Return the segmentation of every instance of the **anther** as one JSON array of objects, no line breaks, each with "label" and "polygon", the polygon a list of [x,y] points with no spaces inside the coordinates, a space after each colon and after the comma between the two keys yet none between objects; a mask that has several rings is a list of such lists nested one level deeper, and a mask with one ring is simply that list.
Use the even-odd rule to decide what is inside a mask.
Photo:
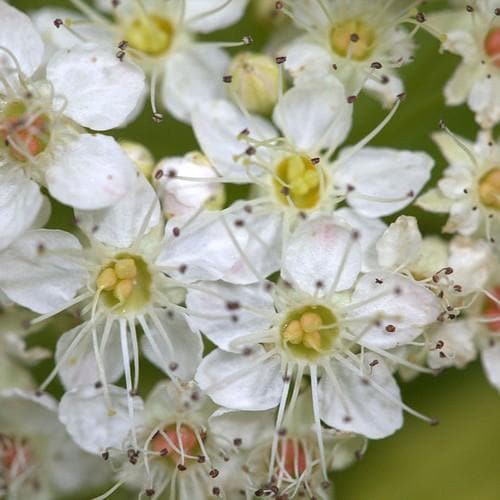
[{"label": "anther", "polygon": [[199,457],[198,455],[197,462],[200,463],[205,463],[206,461],[206,457],[202,455],[200,455]]},{"label": "anther", "polygon": [[355,102],[357,98],[357,96],[356,95],[352,95],[347,97],[347,102],[351,104]]},{"label": "anther", "polygon": [[174,237],[178,237],[180,234],[180,228],[176,226],[172,230],[172,234],[173,232]]},{"label": "anther", "polygon": [[163,171],[160,169],[156,171],[154,175],[155,179],[158,180],[162,178],[163,176]]},{"label": "anther", "polygon": [[125,50],[128,46],[129,45],[127,41],[126,40],[122,40],[118,45],[118,48],[122,50]]},{"label": "anther", "polygon": [[418,12],[415,17],[416,21],[420,23],[424,23],[426,20],[425,14],[422,12]]},{"label": "anther", "polygon": [[121,50],[118,50],[115,55],[118,60],[120,60],[120,62],[123,62],[124,58],[126,54],[125,51]]},{"label": "anther", "polygon": [[375,359],[369,363],[369,366],[373,368],[374,367],[379,364],[379,361],[376,359]]},{"label": "anther", "polygon": [[275,9],[278,10],[279,10],[283,9],[284,5],[285,4],[281,1],[276,1],[275,4]]},{"label": "anther", "polygon": [[178,470],[181,471],[185,471],[187,469],[185,465],[181,464],[178,464],[177,467]]},{"label": "anther", "polygon": [[240,305],[238,301],[227,301],[226,304],[227,309],[230,310],[236,310],[240,308]]},{"label": "anther", "polygon": [[244,221],[242,219],[238,219],[234,221],[234,225],[237,227],[243,227],[244,225]]},{"label": "anther", "polygon": [[287,60],[286,56],[279,56],[275,58],[276,63],[279,64],[283,64]]},{"label": "anther", "polygon": [[474,9],[471,5],[466,5],[466,7],[465,7],[467,12],[471,13],[475,10]]},{"label": "anther", "polygon": [[152,119],[154,123],[161,123],[163,120],[163,116],[162,114],[158,112],[154,112],[152,115]]},{"label": "anther", "polygon": [[403,101],[406,97],[406,93],[403,92],[403,93],[398,94],[396,97],[401,101]]},{"label": "anther", "polygon": [[94,385],[95,388],[98,389],[102,388],[103,386],[102,382],[100,381],[96,381]]},{"label": "anther", "polygon": [[146,496],[150,497],[154,495],[155,494],[155,490],[153,489],[146,489],[145,492]]},{"label": "anther", "polygon": [[61,18],[56,18],[53,22],[54,26],[59,29],[64,23]]},{"label": "anther", "polygon": [[242,39],[243,44],[246,46],[253,44],[254,41],[252,36],[250,35],[245,35]]},{"label": "anther", "polygon": [[218,470],[214,468],[209,471],[209,475],[211,478],[215,478],[219,475],[219,471]]},{"label": "anther", "polygon": [[245,150],[245,154],[249,156],[255,155],[256,153],[256,148],[254,146],[250,146]]},{"label": "anther", "polygon": [[109,459],[109,452],[107,451],[103,452],[101,455],[102,457],[105,461]]},{"label": "anther", "polygon": [[163,457],[168,455],[168,449],[166,448],[164,448],[160,450],[159,454]]},{"label": "anther", "polygon": [[169,364],[169,368],[172,372],[173,371],[177,370],[179,365],[175,362],[172,362]]},{"label": "anther", "polygon": [[223,82],[226,83],[231,83],[232,81],[232,75],[224,75],[222,79]]},{"label": "anther", "polygon": [[371,63],[371,68],[376,69],[380,69],[382,68],[382,64],[379,62],[375,61]]},{"label": "anther", "polygon": [[236,438],[233,440],[233,444],[236,446],[241,446],[242,442],[242,439],[240,438]]},{"label": "anther", "polygon": [[214,487],[212,490],[213,495],[218,496],[220,495],[220,488],[218,487]]},{"label": "anther", "polygon": [[179,267],[179,271],[181,274],[185,274],[185,273],[187,269],[187,265],[185,264],[181,264]]}]

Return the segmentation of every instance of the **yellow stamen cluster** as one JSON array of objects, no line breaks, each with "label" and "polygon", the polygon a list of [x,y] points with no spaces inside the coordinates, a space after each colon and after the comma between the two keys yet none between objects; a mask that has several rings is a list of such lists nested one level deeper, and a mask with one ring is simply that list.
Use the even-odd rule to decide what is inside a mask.
[{"label": "yellow stamen cluster", "polygon": [[353,60],[360,61],[367,59],[371,54],[376,37],[374,29],[361,20],[351,19],[336,24],[332,26],[330,34],[330,42],[332,50],[339,55],[343,57],[351,57]]},{"label": "yellow stamen cluster", "polygon": [[485,206],[500,210],[500,167],[495,167],[483,176],[479,183],[479,194],[481,201]]},{"label": "yellow stamen cluster", "polygon": [[131,22],[125,30],[125,38],[131,47],[151,56],[159,56],[166,52],[170,47],[172,43],[174,34],[174,29],[172,23],[167,19],[161,16],[155,15],[142,15]]},{"label": "yellow stamen cluster", "polygon": [[282,160],[278,166],[276,173],[282,183],[275,179],[275,186],[278,197],[283,204],[288,205],[287,197],[290,197],[293,205],[301,209],[307,209],[316,206],[320,198],[320,174],[315,166],[310,159],[304,156],[296,155],[291,155]]},{"label": "yellow stamen cluster", "polygon": [[112,267],[108,267],[101,272],[98,277],[96,283],[99,290],[110,292],[120,303],[124,302],[129,298],[133,291],[136,283],[137,271],[137,267],[133,258],[124,258],[116,260]]},{"label": "yellow stamen cluster", "polygon": [[282,332],[282,336],[285,341],[295,345],[301,344],[308,348],[313,349],[317,351],[321,351],[321,338],[320,327],[323,326],[323,321],[319,314],[312,312],[306,312],[301,315],[299,319],[292,320],[284,329]]}]

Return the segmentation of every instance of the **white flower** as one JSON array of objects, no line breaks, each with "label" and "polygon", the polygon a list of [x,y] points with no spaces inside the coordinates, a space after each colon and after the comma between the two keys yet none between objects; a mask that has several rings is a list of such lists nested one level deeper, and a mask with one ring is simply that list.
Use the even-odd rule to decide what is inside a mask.
[{"label": "white flower", "polygon": [[[314,419],[310,401],[310,390],[306,390],[298,397],[295,412],[286,414],[282,427],[278,430],[279,436],[276,444],[272,433],[263,428],[259,440],[250,452],[246,466],[256,489],[256,496],[262,496],[271,491],[276,497],[300,498],[305,490],[312,496],[326,500],[332,498],[333,489],[329,481],[325,481],[321,473],[320,460],[321,452],[314,430]],[[354,434],[339,432],[332,429],[323,429],[323,444],[328,473],[345,468],[363,456],[367,446],[367,439]],[[270,464],[273,445],[276,447],[274,464]],[[272,478],[269,483],[269,472],[272,472]]]},{"label": "white flower", "polygon": [[[221,47],[250,44],[250,39],[235,43],[198,42],[195,38],[196,33],[209,33],[235,23],[243,14],[248,0],[174,0],[122,0],[118,2],[98,2],[98,6],[106,15],[81,0],[75,0],[71,3],[81,11],[73,18],[77,19],[83,16],[87,20],[82,31],[78,22],[68,24],[70,28],[84,38],[110,48],[114,46],[117,59],[124,60],[129,59],[140,66],[144,72],[150,76],[151,84],[150,92],[155,120],[160,121],[162,117],[156,107],[157,85],[161,85],[161,100],[166,109],[179,120],[189,123],[191,110],[201,101],[224,96],[222,77],[230,59]],[[75,37],[51,37],[53,42],[63,47],[81,44],[81,40]],[[43,32],[47,32],[47,26],[43,26],[42,21],[48,22],[47,14],[37,24]]]},{"label": "white flower", "polygon": [[[402,425],[402,407],[416,413],[401,402],[398,386],[384,362],[395,358],[388,350],[411,342],[420,335],[425,327],[434,322],[440,311],[436,297],[424,287],[397,274],[381,271],[359,275],[361,264],[361,250],[355,234],[326,215],[302,223],[289,240],[283,257],[282,276],[286,281],[273,289],[272,283],[238,286],[217,282],[189,289],[186,300],[188,310],[197,314],[188,315],[190,323],[220,347],[204,358],[196,375],[197,382],[217,403],[230,408],[252,411],[279,407],[277,429],[281,427],[285,405],[293,411],[303,375],[310,374],[316,435],[321,442],[320,418],[335,429],[355,432],[377,440],[391,434]],[[322,473],[326,480],[325,458],[321,457]],[[291,397],[287,399],[292,379],[294,387]]]},{"label": "white flower", "polygon": [[446,128],[446,132],[435,133],[433,137],[449,164],[438,184],[438,188],[432,188],[418,199],[417,204],[426,210],[433,212],[450,214],[448,221],[442,231],[453,233],[457,232],[463,235],[485,234],[487,239],[493,242],[500,229],[500,146],[492,141],[490,134],[486,132],[480,132],[475,145],[462,138],[455,138]]},{"label": "white flower", "polygon": [[[313,213],[330,212],[344,200],[351,206],[342,209],[337,213],[360,232],[362,245],[367,251],[365,267],[370,268],[369,260],[373,261],[373,252],[367,252],[385,227],[376,217],[390,214],[405,207],[428,180],[433,161],[426,153],[364,147],[367,142],[384,126],[396,110],[396,105],[379,127],[353,147],[343,149],[335,160],[331,160],[332,153],[346,137],[351,125],[351,106],[346,100],[343,87],[332,76],[319,82],[307,82],[296,86],[281,96],[274,111],[274,121],[281,130],[281,134],[267,121],[239,110],[226,101],[209,102],[199,106],[193,114],[193,128],[202,149],[218,173],[220,182],[245,184],[252,183],[254,199],[247,203],[254,216],[266,214],[276,220],[275,229],[284,243],[297,222]],[[252,213],[246,216],[246,228],[252,227]],[[192,178],[193,183],[203,182],[201,178]]]},{"label": "white flower", "polygon": [[[184,309],[176,305],[183,297],[179,282],[167,277],[161,262],[168,263],[168,249],[170,241],[177,238],[172,232],[162,239],[160,207],[154,191],[147,181],[138,173],[135,189],[110,209],[77,212],[76,216],[81,229],[90,242],[90,247],[84,249],[75,236],[56,230],[30,230],[0,255],[1,265],[10,270],[0,276],[0,288],[14,301],[42,314],[37,321],[50,317],[75,305],[79,305],[84,322],[59,338],[56,353],[57,365],[42,386],[46,387],[58,372],[67,388],[95,383],[102,385],[110,413],[114,413],[106,382],[117,380],[124,371],[129,395],[136,391],[139,380],[139,356],[136,323],[140,324],[147,340],[142,342],[145,355],[172,377],[191,378],[201,358],[203,348],[200,336],[190,330],[183,319]],[[188,245],[195,246],[195,240],[187,234]],[[130,365],[133,360],[135,378],[132,380]],[[207,267],[211,258],[205,256]]]},{"label": "white flower", "polygon": [[[412,18],[410,7],[403,7],[399,4],[388,5],[384,0],[354,0],[346,3],[339,0],[328,0],[319,2],[315,0],[291,0],[284,3],[283,9],[305,33],[287,45],[282,51],[287,59],[285,65],[295,81],[306,80],[320,80],[326,76],[333,74],[345,85],[347,95],[356,96],[364,88],[378,99],[386,106],[390,106],[403,91],[403,83],[394,70],[412,60],[414,45],[412,38],[420,26],[425,27],[425,18],[422,13]],[[416,25],[414,30],[411,34],[401,26],[406,23]]]},{"label": "white flower", "polygon": [[102,468],[95,458],[83,452],[74,444],[57,418],[57,406],[55,400],[47,396],[37,396],[25,391],[12,389],[0,391],[0,497],[9,499],[26,498],[37,500],[44,500],[72,494],[78,490],[100,486],[108,480],[108,472]]},{"label": "white flower", "polygon": [[500,121],[500,5],[497,0],[483,0],[466,6],[464,1],[460,10],[453,10],[434,13],[429,16],[431,24],[444,32],[446,36],[442,46],[446,50],[463,57],[461,62],[444,88],[444,93],[447,105],[458,105],[467,102],[468,106],[476,113],[476,121],[484,128],[491,128]]},{"label": "white flower", "polygon": [[[124,435],[124,427],[115,428],[114,417],[106,417],[102,399],[96,399],[98,406],[88,406],[82,396],[71,404],[61,403],[61,417],[78,435],[78,442],[85,447],[95,448],[96,441],[109,444],[108,449],[99,448],[105,459],[110,458],[118,468],[116,485],[98,498],[105,498],[122,485],[138,490],[147,497],[159,498],[167,494],[172,498],[187,500],[194,498],[207,498],[212,495],[232,498],[226,487],[246,490],[248,481],[244,471],[230,468],[232,461],[239,463],[238,457],[254,445],[261,432],[266,433],[267,426],[272,433],[271,415],[248,412],[230,412],[216,407],[192,381],[177,385],[170,381],[162,381],[155,386],[146,399],[142,415],[143,421],[137,423],[138,446]],[[122,418],[126,416],[126,407],[121,407]],[[230,470],[238,476],[230,477]]]},{"label": "white flower", "polygon": [[[97,130],[106,130],[120,125],[133,110],[144,86],[144,79],[140,71],[128,64],[121,64],[109,53],[92,44],[83,44],[77,48],[57,52],[48,63],[45,77],[38,76],[43,69],[40,65],[44,50],[43,42],[27,16],[1,1],[0,7],[0,136],[2,143],[0,150],[0,180],[1,198],[7,201],[1,205],[1,219],[8,222],[12,219],[11,210],[18,209],[18,233],[30,226],[42,202],[42,197],[34,181],[48,188],[50,194],[62,202],[83,209],[101,208],[115,202],[126,193],[133,181],[133,167],[124,160],[124,153],[110,136],[86,134],[82,127],[88,127]],[[0,228],[12,232],[11,228]]]}]

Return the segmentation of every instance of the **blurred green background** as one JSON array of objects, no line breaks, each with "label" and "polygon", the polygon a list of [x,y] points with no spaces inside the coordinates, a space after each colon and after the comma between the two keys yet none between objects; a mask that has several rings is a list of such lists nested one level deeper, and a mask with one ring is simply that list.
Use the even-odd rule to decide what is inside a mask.
[{"label": "blurred green background", "polygon": [[[365,457],[349,469],[335,474],[336,498],[342,500],[500,500],[500,396],[485,380],[480,364],[475,362],[465,370],[449,370],[436,377],[422,376],[402,388],[405,401],[419,411],[438,418],[441,424],[433,428],[408,415],[403,430],[386,440],[371,442]],[[473,139],[478,131],[472,115],[465,107],[445,108],[441,90],[459,60],[455,56],[438,54],[439,44],[425,33],[419,33],[416,38],[418,45],[415,62],[405,67],[401,72],[405,80],[407,97],[393,119],[371,144],[389,147],[426,150],[437,160],[433,181],[437,178],[445,165],[444,160],[430,139],[430,134],[437,129],[439,120],[443,119],[454,132]],[[197,148],[190,128],[167,117],[159,126],[151,121],[150,112],[147,108],[145,112],[132,126],[115,132],[115,136],[142,142],[150,148],[157,160],[169,155],[181,154]],[[251,34],[255,41],[254,50],[261,49],[276,27],[255,15],[254,4],[240,23],[228,29],[207,37],[216,40],[240,40],[243,35]],[[354,103],[354,127],[347,143],[354,143],[374,128],[386,113],[377,102],[363,96]],[[439,232],[445,219],[414,209],[404,212],[417,215],[423,233]],[[10,3],[23,10],[55,5],[70,7],[69,0],[14,0]],[[71,211],[58,205],[49,224],[55,227],[71,228]],[[33,337],[33,343],[53,346],[61,329],[53,327]],[[143,395],[161,375],[151,367],[143,372],[144,384]],[[444,2],[430,1],[422,10],[427,11],[443,7]],[[51,362],[41,364],[36,375],[41,379],[50,368]],[[123,491],[112,496],[113,500],[135,498],[134,494]],[[230,199],[239,194],[234,189],[230,194]],[[272,8],[274,0],[267,0]],[[403,6],[406,0],[398,0]]]}]

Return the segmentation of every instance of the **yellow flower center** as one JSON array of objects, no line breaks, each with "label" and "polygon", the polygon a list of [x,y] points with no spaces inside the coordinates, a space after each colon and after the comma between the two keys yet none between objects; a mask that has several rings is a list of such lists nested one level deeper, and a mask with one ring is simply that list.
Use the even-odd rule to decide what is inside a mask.
[{"label": "yellow flower center", "polygon": [[500,167],[495,167],[484,175],[480,180],[479,185],[479,194],[481,201],[485,206],[500,210]]},{"label": "yellow flower center", "polygon": [[165,53],[170,47],[172,43],[174,34],[174,29],[172,23],[166,18],[156,15],[145,15],[145,14],[131,21],[125,31],[125,38],[131,47],[152,56],[159,56]]},{"label": "yellow flower center", "polygon": [[351,19],[333,25],[330,32],[330,42],[332,50],[337,54],[343,57],[350,56],[353,60],[362,61],[368,58],[372,51],[375,40],[375,30],[364,22],[356,19]]},{"label": "yellow flower center", "polygon": [[285,345],[295,356],[309,359],[313,359],[322,353],[330,351],[338,334],[338,327],[336,317],[328,308],[318,305],[313,306],[307,306],[290,312],[281,327],[281,337]]},{"label": "yellow flower center", "polygon": [[278,199],[285,205],[289,205],[288,197],[291,201],[291,204],[300,209],[307,209],[315,207],[318,203],[320,198],[320,174],[315,166],[310,159],[304,156],[296,155],[291,155],[282,160],[279,164],[276,170],[276,175],[282,182],[274,179],[274,185]]},{"label": "yellow flower center", "polygon": [[105,304],[123,314],[141,309],[149,301],[151,284],[152,279],[146,263],[140,257],[123,254],[119,256],[111,263],[101,270],[97,278],[96,283],[97,289],[101,291],[101,296]]},{"label": "yellow flower center", "polygon": [[0,134],[1,142],[0,147],[6,148],[11,158],[23,162],[28,161],[30,157],[36,156],[43,152],[47,147],[50,140],[50,121],[46,115],[35,112],[29,111],[27,106],[24,102],[16,100],[8,103],[0,116]]}]

